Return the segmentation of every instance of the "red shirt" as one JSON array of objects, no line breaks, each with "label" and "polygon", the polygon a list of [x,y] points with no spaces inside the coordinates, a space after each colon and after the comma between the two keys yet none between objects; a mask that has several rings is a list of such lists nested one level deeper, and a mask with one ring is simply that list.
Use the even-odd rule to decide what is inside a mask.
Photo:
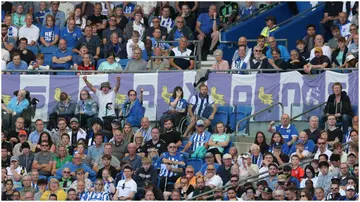
[{"label": "red shirt", "polygon": [[304,176],[304,171],[299,165],[296,169],[292,169],[291,173],[291,177],[292,176],[298,179],[300,183],[302,177],[303,178]]},{"label": "red shirt", "polygon": [[95,70],[95,66],[90,64],[87,66],[83,64],[79,64],[81,65],[78,65],[78,70]]}]

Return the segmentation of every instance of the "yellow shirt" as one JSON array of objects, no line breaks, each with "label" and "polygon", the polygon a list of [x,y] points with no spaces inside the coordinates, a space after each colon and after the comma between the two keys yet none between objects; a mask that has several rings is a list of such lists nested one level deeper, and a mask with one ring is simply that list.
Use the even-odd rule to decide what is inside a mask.
[{"label": "yellow shirt", "polygon": [[[58,202],[59,200],[61,201],[65,201],[67,197],[67,195],[65,191],[61,189],[60,189],[54,193],[58,196],[57,197]],[[48,201],[49,199],[49,197],[51,193],[51,191],[45,191],[41,197],[40,200],[44,201]]]},{"label": "yellow shirt", "polygon": [[[190,183],[195,189],[196,185],[196,178],[197,177],[193,176],[190,181]],[[180,184],[181,177],[179,177],[176,182],[175,184]]]}]

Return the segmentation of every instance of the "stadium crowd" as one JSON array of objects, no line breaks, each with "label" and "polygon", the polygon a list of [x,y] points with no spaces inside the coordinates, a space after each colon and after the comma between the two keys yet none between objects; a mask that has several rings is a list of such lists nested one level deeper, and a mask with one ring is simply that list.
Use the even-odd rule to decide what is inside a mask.
[{"label": "stadium crowd", "polygon": [[[249,151],[240,154],[231,141],[228,126],[221,122],[213,123],[217,108],[205,84],[199,85],[200,92],[187,99],[181,87],[175,87],[169,101],[169,108],[160,120],[160,127],[152,127],[148,118],[144,116],[143,91],[128,90],[126,102],[121,106],[113,106],[122,78],[116,76],[116,84],[112,87],[109,82],[103,82],[98,90],[82,75],[83,80],[97,98],[92,98],[88,90],[81,90],[77,104],[63,91],[59,96],[59,101],[50,114],[47,123],[40,119],[35,121],[35,129],[24,114],[29,110],[34,110],[30,92],[22,89],[17,90],[7,105],[2,101],[2,143],[1,147],[2,187],[2,200],[163,200],[181,200],[193,198],[199,200],[357,200],[359,188],[358,141],[358,117],[354,114],[350,100],[340,83],[334,83],[322,117],[310,117],[308,129],[291,124],[289,115],[283,113],[280,125],[270,122],[266,131],[258,131]],[[40,12],[34,12],[33,2],[10,3],[5,1],[2,5],[2,57],[7,69],[46,69],[113,70],[122,69],[120,61],[129,59],[124,70],[169,69],[194,69],[194,58],[151,59],[147,56],[192,56],[194,47],[188,40],[199,39],[204,56],[213,51],[216,59],[213,69],[229,69],[229,63],[222,59],[222,51],[216,48],[218,41],[218,29],[257,11],[250,1],[245,8],[240,8],[236,2],[224,2],[218,13],[215,5],[209,5],[208,10],[199,14],[199,2],[176,2],[175,9],[166,2],[140,2],[136,3],[124,2],[118,5],[108,2],[94,3],[85,2],[75,5],[71,2],[52,2],[49,10],[46,2],[40,2]],[[296,42],[298,50],[288,51],[284,46],[278,45],[272,33],[276,27],[276,20],[273,16],[266,17],[266,26],[261,33],[256,46],[249,48],[245,37],[239,37],[239,48],[235,51],[231,68],[242,69],[271,69],[304,68],[304,73],[310,73],[314,70],[333,66],[354,67],[358,59],[358,7],[351,2],[351,15],[341,10],[338,3],[326,3],[324,18],[321,22],[321,34],[316,35],[315,26],[309,24],[305,38]],[[186,130],[179,131],[180,120],[186,118],[188,122]],[[46,61],[44,55],[55,48],[50,61]],[[330,32],[333,37],[327,44],[323,43]],[[266,133],[272,134],[270,141],[266,141]],[[169,44],[158,40],[176,40]],[[300,164],[313,157],[309,164]],[[271,6],[268,2],[260,7]],[[347,17],[352,16],[352,25]],[[107,59],[98,65],[102,58]],[[226,184],[229,188],[223,189]]]}]

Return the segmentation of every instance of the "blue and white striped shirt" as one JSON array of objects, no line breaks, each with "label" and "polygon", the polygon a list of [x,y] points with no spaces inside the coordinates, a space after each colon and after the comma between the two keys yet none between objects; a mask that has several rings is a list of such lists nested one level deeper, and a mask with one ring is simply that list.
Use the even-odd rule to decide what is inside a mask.
[{"label": "blue and white striped shirt", "polygon": [[204,133],[198,134],[196,132],[191,136],[189,140],[192,144],[191,151],[195,151],[197,147],[202,146],[204,146],[206,142],[208,142],[210,139],[211,135],[212,134],[207,131],[202,132]]},{"label": "blue and white striped shirt", "polygon": [[104,192],[87,192],[83,194],[81,198],[81,201],[109,201],[110,199],[108,193]]},{"label": "blue and white striped shirt", "polygon": [[174,22],[170,17],[166,18],[166,19],[161,16],[158,16],[160,20],[160,26],[168,28],[167,29],[167,30],[168,35],[174,26]]},{"label": "blue and white striped shirt", "polygon": [[[159,176],[164,177],[171,177],[178,176],[178,173],[173,172],[168,170],[166,166],[167,165],[162,162],[162,159],[167,159],[173,161],[181,162],[185,162],[182,154],[178,153],[175,154],[175,156],[171,156],[168,152],[162,153],[160,157],[161,165]],[[184,166],[177,164],[179,165],[171,165],[173,169],[179,168],[183,168],[184,170]]]}]

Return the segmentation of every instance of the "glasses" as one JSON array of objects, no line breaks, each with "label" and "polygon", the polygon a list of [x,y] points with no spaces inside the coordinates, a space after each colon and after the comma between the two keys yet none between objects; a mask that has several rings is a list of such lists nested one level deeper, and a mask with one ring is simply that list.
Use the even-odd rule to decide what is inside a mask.
[{"label": "glasses", "polygon": [[206,169],[209,171],[214,171],[216,169]]},{"label": "glasses", "polygon": [[323,143],[316,143],[319,145],[325,145],[324,141]]},{"label": "glasses", "polygon": [[194,171],[186,171],[186,173],[194,173]]},{"label": "glasses", "polygon": [[70,171],[63,171],[64,174],[70,174]]},{"label": "glasses", "polygon": [[170,146],[167,148],[176,148],[176,146]]},{"label": "glasses", "polygon": [[301,195],[301,197],[307,197],[305,195]]},{"label": "glasses", "polygon": [[261,50],[253,50],[256,52],[261,52]]},{"label": "glasses", "polygon": [[40,145],[43,147],[48,147],[50,145]]},{"label": "glasses", "polygon": [[350,31],[356,31],[356,29],[350,29]]},{"label": "glasses", "polygon": [[184,21],[177,21],[177,23],[184,23]]}]

